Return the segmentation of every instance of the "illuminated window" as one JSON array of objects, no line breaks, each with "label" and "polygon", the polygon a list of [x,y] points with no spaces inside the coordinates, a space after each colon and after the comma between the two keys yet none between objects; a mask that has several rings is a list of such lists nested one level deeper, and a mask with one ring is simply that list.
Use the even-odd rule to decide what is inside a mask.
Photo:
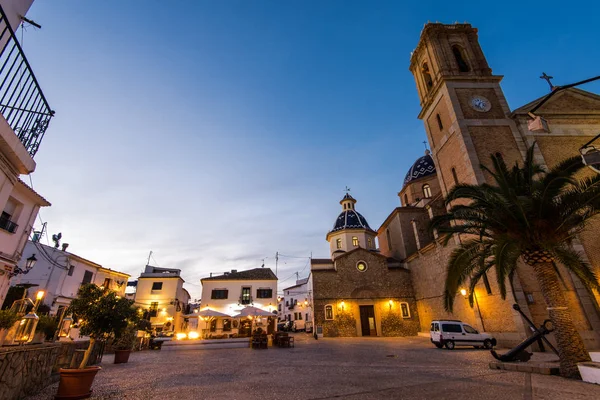
[{"label": "illuminated window", "polygon": [[242,288],[241,299],[241,304],[246,305],[251,303],[251,288],[249,287],[244,287]]},{"label": "illuminated window", "polygon": [[452,46],[452,50],[460,72],[469,72],[470,69],[468,65],[464,59],[463,54],[459,46],[454,45],[456,46]]},{"label": "illuminated window", "polygon": [[425,198],[431,198],[431,190],[430,185],[426,184],[424,185],[423,186],[423,194]]},{"label": "illuminated window", "polygon": [[337,249],[341,249],[342,247],[342,240],[338,238],[336,241],[336,247]]},{"label": "illuminated window", "polygon": [[443,126],[441,118],[439,114],[436,114],[436,117],[439,129],[441,130],[439,131],[443,130]]},{"label": "illuminated window", "polygon": [[367,239],[368,243],[368,248],[372,248],[372,239],[370,237]]},{"label": "illuminated window", "polygon": [[229,319],[223,319],[223,331],[231,331],[231,320]]},{"label": "illuminated window", "polygon": [[326,305],[325,308],[325,319],[328,320],[332,320],[334,319],[333,310],[333,306],[331,305]]},{"label": "illuminated window", "polygon": [[149,317],[156,317],[157,315],[158,306],[158,302],[153,302],[150,304],[149,313]]},{"label": "illuminated window", "polygon": [[352,237],[352,240],[353,246],[358,247],[359,245],[359,241],[358,237]]},{"label": "illuminated window", "polygon": [[433,82],[431,76],[428,65],[427,63],[424,63],[422,67],[422,71],[424,80],[428,90],[430,88],[433,86]]},{"label": "illuminated window", "polygon": [[392,242],[390,233],[389,229],[386,229],[386,237],[388,246],[388,250],[392,251]]},{"label": "illuminated window", "polygon": [[218,320],[214,319],[210,321],[210,332],[216,332],[217,328],[217,321]]},{"label": "illuminated window", "polygon": [[359,271],[362,272],[366,271],[368,267],[365,261],[359,261],[356,266]]},{"label": "illuminated window", "polygon": [[410,318],[410,313],[409,304],[404,302],[400,303],[402,317],[405,318]]}]

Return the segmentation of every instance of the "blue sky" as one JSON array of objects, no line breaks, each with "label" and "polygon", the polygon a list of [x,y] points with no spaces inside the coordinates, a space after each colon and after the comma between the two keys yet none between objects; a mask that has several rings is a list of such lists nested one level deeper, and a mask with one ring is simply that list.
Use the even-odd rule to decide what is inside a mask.
[{"label": "blue sky", "polygon": [[[40,213],[51,233],[62,232],[70,251],[136,277],[143,268],[150,250],[154,250],[155,266],[182,268],[187,287],[195,298],[200,296],[199,279],[211,272],[259,267],[266,256],[265,265],[273,268],[275,251],[298,257],[327,257],[329,248],[324,238],[339,212],[345,185],[358,200],[357,208],[375,230],[398,203],[397,195],[408,167],[423,153],[425,136],[414,82],[408,68],[410,52],[415,48],[424,22],[468,21],[478,28],[481,45],[495,74],[505,75],[502,86],[512,109],[547,93],[546,83],[538,78],[543,70],[554,77],[557,85],[598,75],[600,60],[597,22],[598,6],[551,4],[454,2],[344,1],[66,1],[52,2],[37,0],[26,15],[43,26],[41,30],[26,28],[23,46],[47,98],[56,113],[36,158],[39,167],[32,177],[35,189],[54,204]],[[279,275],[283,281],[297,271],[308,275],[307,258],[280,258]],[[584,87],[599,93],[599,84]]]}]

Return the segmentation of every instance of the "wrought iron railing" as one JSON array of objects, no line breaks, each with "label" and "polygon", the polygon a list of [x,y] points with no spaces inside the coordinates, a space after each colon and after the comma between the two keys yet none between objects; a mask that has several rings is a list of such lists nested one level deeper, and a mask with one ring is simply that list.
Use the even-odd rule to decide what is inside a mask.
[{"label": "wrought iron railing", "polygon": [[2,49],[0,53],[0,111],[19,139],[32,157],[36,154],[54,112],[49,105],[10,24],[4,11],[0,5],[0,45]]},{"label": "wrought iron railing", "polygon": [[11,233],[15,233],[18,227],[18,225],[7,218],[0,217],[0,229],[7,231]]}]

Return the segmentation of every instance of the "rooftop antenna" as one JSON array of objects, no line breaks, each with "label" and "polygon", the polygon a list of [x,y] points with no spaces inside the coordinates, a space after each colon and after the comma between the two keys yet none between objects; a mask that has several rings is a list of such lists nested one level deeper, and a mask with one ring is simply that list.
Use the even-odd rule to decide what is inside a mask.
[{"label": "rooftop antenna", "polygon": [[35,27],[38,29],[41,29],[42,27],[41,25],[32,20],[25,17],[26,16],[19,15],[20,19],[24,22],[26,22]]},{"label": "rooftop antenna", "polygon": [[150,260],[152,256],[152,252],[153,254],[152,250],[150,250],[147,263],[146,265],[150,265]]}]

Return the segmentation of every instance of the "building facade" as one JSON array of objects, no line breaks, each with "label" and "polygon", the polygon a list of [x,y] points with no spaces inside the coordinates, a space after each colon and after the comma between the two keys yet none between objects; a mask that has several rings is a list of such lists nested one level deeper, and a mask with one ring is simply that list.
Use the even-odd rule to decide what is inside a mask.
[{"label": "building facade", "polygon": [[[155,267],[147,264],[144,271],[137,280],[135,293],[133,296],[135,306],[138,307],[140,314],[151,323],[153,330],[157,332],[169,332],[173,333],[183,329],[184,320],[183,316],[187,311],[187,305],[190,299],[190,295],[183,287],[184,280],[181,276],[181,270],[177,269]],[[132,297],[130,293],[127,297]]]},{"label": "building facade", "polygon": [[[384,297],[398,296],[407,303],[416,327],[406,333],[427,332],[433,319],[458,319],[494,335],[502,346],[513,346],[529,335],[531,330],[528,324],[511,305],[516,304],[539,327],[548,316],[545,302],[532,270],[520,262],[512,287],[503,301],[494,271],[488,272],[475,288],[474,307],[458,293],[453,314],[446,313],[443,306],[444,287],[449,256],[462,239],[455,235],[445,247],[437,235],[427,229],[431,218],[446,212],[443,197],[458,183],[478,184],[492,182],[481,165],[491,167],[490,155],[501,157],[509,166],[522,162],[528,147],[536,143],[535,159],[540,164],[551,168],[562,160],[579,154],[579,148],[600,132],[600,95],[573,88],[560,91],[535,112],[547,121],[547,127],[532,126],[530,111],[542,101],[542,97],[514,110],[510,109],[500,86],[501,76],[492,73],[478,41],[477,30],[468,24],[427,23],[410,60],[410,70],[415,79],[421,107],[419,118],[423,120],[431,150],[415,161],[407,173],[399,193],[400,206],[392,211],[377,231],[378,251],[370,251],[359,246],[349,251],[344,240],[332,243],[330,239],[331,259],[312,260],[311,277],[313,288],[315,323],[322,325],[323,333],[349,336],[368,333],[370,326],[358,323],[360,303],[353,302],[351,315],[343,329],[335,322],[335,315],[348,309],[349,298],[366,297],[361,302],[373,302],[375,331],[378,335],[385,328],[379,326],[385,307]],[[564,291],[575,323],[587,347],[593,349],[600,347],[600,293],[587,291],[575,275],[558,265],[564,280]],[[596,217],[575,242],[575,246],[600,276],[600,244],[596,238],[600,225],[600,220]],[[397,265],[404,277],[390,286],[389,293],[384,290],[362,293],[364,286],[383,284],[391,279],[388,275],[393,269],[384,265]],[[359,266],[362,261],[378,266],[374,271],[388,272],[365,282],[361,277]],[[380,298],[380,304],[370,299]]]},{"label": "building facade", "polygon": [[397,336],[416,335],[419,328],[419,318],[409,270],[397,259],[380,254],[375,243],[376,232],[370,228],[365,218],[355,210],[356,200],[347,193],[340,202],[343,211],[337,218],[333,228],[327,235],[327,239],[330,243],[330,259],[311,259],[311,274],[309,280],[312,291],[309,302],[312,306],[314,325],[320,328],[316,331],[327,337],[344,336]]},{"label": "building facade", "polygon": [[277,277],[270,268],[256,268],[251,270],[241,271],[234,270],[222,274],[201,279],[202,288],[201,311],[212,310],[233,317],[237,316],[247,307],[254,307],[272,315],[272,317],[257,318],[252,316],[240,318],[216,318],[207,319],[200,323],[199,329],[207,329],[209,335],[237,335],[246,336],[250,335],[252,329],[261,328],[269,333],[276,331],[277,309]]},{"label": "building facade", "polygon": [[309,277],[295,281],[295,285],[283,289],[283,297],[279,298],[278,311],[278,316],[280,321],[291,321],[293,330],[300,330],[308,332],[312,332],[313,325],[312,312],[312,307],[309,301],[311,297],[309,282]]},{"label": "building facade", "polygon": [[[4,301],[11,277],[27,270],[20,270],[18,266],[23,254],[23,250],[30,235],[40,207],[50,206],[51,204],[21,180],[21,176],[31,174],[36,168],[34,157],[38,150],[45,132],[54,113],[49,106],[20,45],[14,33],[18,28],[34,0],[0,0],[0,50],[0,96],[3,100],[0,106],[0,285],[0,304]],[[22,66],[18,68],[12,68],[16,65]]]},{"label": "building facade", "polygon": [[37,257],[37,262],[27,274],[17,275],[11,279],[11,285],[24,284],[32,284],[39,285],[29,289],[28,297],[35,298],[35,293],[40,290],[45,292],[43,303],[49,306],[51,315],[61,315],[61,310],[67,308],[73,299],[77,297],[78,288],[83,284],[93,283],[116,292],[119,296],[125,296],[126,285],[130,275],[110,269],[72,253],[66,251],[66,245],[62,249],[45,245],[39,242],[27,241],[19,267],[23,268],[27,258],[33,256]]}]

